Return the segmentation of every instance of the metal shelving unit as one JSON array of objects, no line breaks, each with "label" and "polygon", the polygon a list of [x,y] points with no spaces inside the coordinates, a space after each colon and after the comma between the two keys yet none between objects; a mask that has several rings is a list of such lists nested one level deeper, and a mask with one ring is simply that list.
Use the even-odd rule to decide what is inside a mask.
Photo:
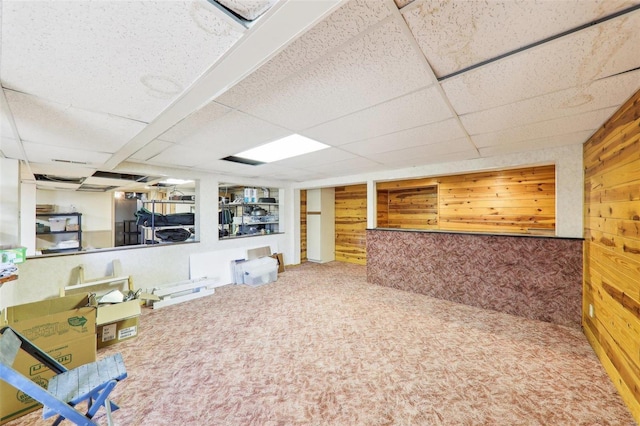
[{"label": "metal shelving unit", "polygon": [[55,245],[51,248],[41,250],[43,254],[62,253],[81,251],[82,249],[82,213],[73,212],[75,213],[40,213],[36,214],[36,218],[50,223],[49,218],[75,218],[76,223],[68,224],[71,225],[77,225],[78,230],[67,230],[66,220],[64,230],[51,230],[51,224],[49,227],[48,231],[43,223],[42,230],[39,230],[38,223],[36,221],[36,236],[40,237],[47,236],[47,237],[42,238],[54,244],[58,244],[62,240],[64,235],[74,237],[78,242],[78,247],[60,248],[56,248]]},{"label": "metal shelving unit", "polygon": [[[195,224],[158,225],[156,221],[156,214],[165,215],[170,215],[175,213],[166,213],[166,206],[181,204],[184,205],[195,205],[195,201],[189,200],[166,200],[168,201],[153,200],[149,201],[143,201],[143,206],[151,205],[151,209],[146,209],[155,214],[152,214],[148,223],[139,225],[140,231],[140,236],[141,244],[148,244],[148,245],[164,243],[171,243],[171,241],[163,241],[157,237],[157,233],[162,230],[179,229],[184,229],[190,231],[191,235],[187,240],[194,238],[194,232]],[[157,211],[159,209],[162,211]]]}]

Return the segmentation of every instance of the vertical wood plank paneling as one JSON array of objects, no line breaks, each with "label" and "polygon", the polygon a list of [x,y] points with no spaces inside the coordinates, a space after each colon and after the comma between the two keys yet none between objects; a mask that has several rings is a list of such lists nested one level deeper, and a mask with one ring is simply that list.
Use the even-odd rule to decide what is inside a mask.
[{"label": "vertical wood plank paneling", "polygon": [[585,236],[582,321],[585,333],[636,420],[640,423],[640,90],[594,134],[584,146],[585,188]]},{"label": "vertical wood plank paneling", "polygon": [[301,190],[300,193],[300,251],[300,257],[301,263],[308,261],[307,254],[307,190]]},{"label": "vertical wood plank paneling", "polygon": [[335,229],[336,234],[335,247],[335,259],[338,261],[366,265],[366,237],[367,215],[367,184],[338,187],[335,188]]},{"label": "vertical wood plank paneling", "polygon": [[389,191],[377,191],[376,210],[376,227],[385,228],[389,227]]}]

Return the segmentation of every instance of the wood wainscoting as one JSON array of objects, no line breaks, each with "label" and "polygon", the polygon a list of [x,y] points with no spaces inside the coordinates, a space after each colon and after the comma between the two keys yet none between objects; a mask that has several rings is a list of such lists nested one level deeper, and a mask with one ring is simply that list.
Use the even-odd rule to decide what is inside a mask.
[{"label": "wood wainscoting", "polygon": [[585,243],[582,317],[584,332],[632,413],[636,421],[640,423],[640,90],[627,102],[596,132],[584,146],[585,188]]}]

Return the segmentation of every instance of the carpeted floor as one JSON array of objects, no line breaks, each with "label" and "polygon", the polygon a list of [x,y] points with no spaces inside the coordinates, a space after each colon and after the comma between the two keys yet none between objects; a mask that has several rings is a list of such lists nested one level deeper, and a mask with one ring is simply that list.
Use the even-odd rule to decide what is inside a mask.
[{"label": "carpeted floor", "polygon": [[[118,425],[601,425],[635,425],[634,421],[580,330],[534,321],[366,283],[366,267],[334,262],[321,265],[307,263],[281,274],[277,282],[254,288],[234,285],[219,288],[213,296],[157,310],[143,309],[139,337],[99,351],[98,356],[122,352],[130,377],[117,386],[113,399],[122,407],[112,415]],[[51,424],[41,420],[41,409],[9,424],[13,426]]]}]

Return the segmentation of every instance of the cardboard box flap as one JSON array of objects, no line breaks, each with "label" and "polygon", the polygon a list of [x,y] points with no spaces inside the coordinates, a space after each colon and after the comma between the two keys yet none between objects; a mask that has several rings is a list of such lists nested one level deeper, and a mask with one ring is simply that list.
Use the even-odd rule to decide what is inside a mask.
[{"label": "cardboard box flap", "polygon": [[97,308],[97,317],[96,322],[98,326],[115,322],[128,318],[138,316],[141,314],[140,302],[136,299],[130,301],[109,305],[102,305]]},{"label": "cardboard box flap", "polygon": [[9,325],[22,321],[28,320],[39,317],[43,317],[67,311],[78,309],[89,306],[88,296],[84,294],[51,299],[14,306],[6,308],[6,323]]},{"label": "cardboard box flap", "polygon": [[269,246],[263,246],[265,247],[261,247],[247,250],[247,259],[250,260],[256,259],[267,256],[271,256],[271,247]]}]

